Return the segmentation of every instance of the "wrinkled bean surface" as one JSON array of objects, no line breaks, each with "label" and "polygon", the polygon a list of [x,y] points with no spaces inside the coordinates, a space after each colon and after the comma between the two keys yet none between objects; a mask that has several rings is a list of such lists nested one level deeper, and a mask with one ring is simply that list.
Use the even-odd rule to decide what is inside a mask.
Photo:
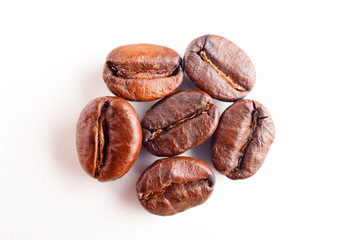
[{"label": "wrinkled bean surface", "polygon": [[224,111],[221,117],[219,125],[214,135],[212,151],[212,159],[216,169],[231,179],[242,179],[247,178],[255,174],[258,169],[260,168],[264,161],[275,136],[275,128],[271,116],[264,106],[255,101],[247,100],[239,100]]},{"label": "wrinkled bean surface", "polygon": [[167,215],[173,215],[201,204],[207,200],[213,191],[215,182],[215,177],[210,167],[201,161],[190,157],[170,157],[172,158],[162,159],[155,162],[145,170],[138,180],[136,187],[139,201],[146,210],[154,214],[166,216]]}]

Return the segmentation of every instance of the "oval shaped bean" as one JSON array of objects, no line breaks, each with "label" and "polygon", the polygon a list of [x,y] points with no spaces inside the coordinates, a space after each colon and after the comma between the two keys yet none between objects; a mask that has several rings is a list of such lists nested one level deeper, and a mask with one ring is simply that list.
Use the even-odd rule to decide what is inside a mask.
[{"label": "oval shaped bean", "polygon": [[114,180],[123,176],[131,167],[135,161],[139,153],[141,146],[142,135],[140,121],[133,107],[124,99],[117,97],[101,97],[93,100],[82,110],[77,124],[76,141],[77,151],[80,163],[83,169],[91,176],[101,181]]},{"label": "oval shaped bean", "polygon": [[263,105],[255,101],[247,100],[238,100],[224,111],[221,117],[219,125],[214,135],[212,150],[212,160],[216,169],[231,179],[243,179],[254,175],[263,163],[275,136],[275,130],[273,121],[269,113]]},{"label": "oval shaped bean", "polygon": [[167,96],[179,87],[183,80],[183,71],[181,65],[181,57],[173,50],[169,48],[161,46],[149,44],[132,44],[118,47],[111,51],[107,57],[103,72],[103,77],[106,84],[110,91],[116,95],[132,101],[152,101]]},{"label": "oval shaped bean", "polygon": [[146,113],[141,123],[143,134],[143,142],[146,149],[151,153],[158,156],[171,156],[180,154],[202,143],[210,137],[214,132],[217,126],[219,119],[219,111],[210,96],[204,92],[199,90],[183,90],[175,93],[163,99],[150,108]]},{"label": "oval shaped bean", "polygon": [[145,170],[138,180],[136,186],[139,201],[145,209],[151,213],[164,216],[178,213],[201,204],[207,200],[213,191],[215,182],[215,177],[210,167],[201,161],[190,157],[172,157],[170,158],[162,159],[155,162]]},{"label": "oval shaped bean", "polygon": [[254,86],[256,77],[255,69],[253,64],[245,52],[233,43],[225,38],[213,35],[206,35],[195,39],[190,43],[186,50],[184,57],[184,67],[187,74],[195,85],[206,92],[214,98],[225,101],[234,101],[243,98],[251,91]]}]

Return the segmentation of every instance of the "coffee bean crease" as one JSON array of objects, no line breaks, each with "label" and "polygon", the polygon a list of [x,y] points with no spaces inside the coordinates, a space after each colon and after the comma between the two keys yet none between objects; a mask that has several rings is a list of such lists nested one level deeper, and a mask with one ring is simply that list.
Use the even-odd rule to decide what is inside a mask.
[{"label": "coffee bean crease", "polygon": [[180,125],[181,124],[185,123],[185,122],[195,118],[202,114],[209,114],[210,109],[215,105],[208,103],[207,103],[204,110],[199,111],[183,119],[182,119],[175,123],[163,128],[155,130],[152,130],[146,129],[151,132],[151,136],[146,140],[147,142],[152,141],[158,136],[158,135],[163,134],[172,129]]},{"label": "coffee bean crease", "polygon": [[213,186],[213,182],[209,179],[207,178],[203,178],[205,179],[200,179],[196,181],[188,181],[180,183],[176,183],[176,182],[169,184],[158,190],[157,191],[149,192],[145,194],[141,194],[140,197],[140,201],[144,201],[147,202],[158,197],[159,196],[163,196],[166,192],[170,192],[177,188],[182,189],[187,189],[189,185],[195,184],[196,185],[203,186],[205,182],[210,188]]},{"label": "coffee bean crease", "polygon": [[251,113],[251,119],[249,128],[250,130],[249,135],[247,141],[244,145],[240,147],[240,154],[238,158],[238,165],[228,173],[225,175],[230,175],[234,173],[235,172],[241,171],[243,164],[243,159],[246,155],[248,149],[250,145],[253,141],[254,140],[254,136],[258,129],[259,124],[258,126],[259,120],[261,120],[266,118],[269,116],[258,116],[259,114],[259,112],[254,101],[252,101],[253,107],[253,109]]},{"label": "coffee bean crease", "polygon": [[94,171],[94,177],[97,178],[100,174],[101,169],[102,167],[105,163],[106,158],[107,148],[109,142],[108,129],[108,124],[106,118],[106,112],[110,106],[108,100],[105,100],[103,106],[102,106],[100,115],[98,119],[98,150]]},{"label": "coffee bean crease", "polygon": [[217,74],[221,77],[229,84],[235,89],[239,91],[247,91],[247,89],[243,87],[234,81],[230,76],[226,74],[215,65],[207,55],[205,51],[203,50],[201,50],[201,51],[197,53],[201,58],[202,60],[213,68]]},{"label": "coffee bean crease", "polygon": [[109,67],[113,74],[113,76],[122,78],[127,79],[152,79],[168,77],[175,76],[178,72],[180,70],[181,60],[182,59],[180,59],[178,64],[175,66],[173,70],[168,71],[167,69],[161,70],[160,69],[156,70],[151,70],[150,68],[147,72],[137,71],[139,72],[130,73],[123,69],[123,67],[114,63],[110,61],[107,61],[106,64]]}]

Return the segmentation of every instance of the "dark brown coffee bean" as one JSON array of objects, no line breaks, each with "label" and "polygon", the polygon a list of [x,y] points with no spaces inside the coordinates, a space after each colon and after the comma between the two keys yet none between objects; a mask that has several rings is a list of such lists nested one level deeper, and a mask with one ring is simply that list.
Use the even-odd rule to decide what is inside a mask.
[{"label": "dark brown coffee bean", "polygon": [[181,65],[181,57],[173,50],[169,48],[161,46],[148,44],[132,44],[118,47],[110,52],[106,59],[107,60],[104,67],[103,76],[105,82],[110,91],[116,95],[132,101],[150,101],[158,99],[168,95],[177,89],[183,81],[183,71]]},{"label": "dark brown coffee bean", "polygon": [[142,135],[140,121],[133,107],[124,99],[117,97],[101,97],[93,100],[82,110],[77,124],[76,143],[79,160],[82,167],[89,175],[101,181],[113,180],[121,177],[131,168],[139,153],[141,145]]},{"label": "dark brown coffee bean", "polygon": [[256,77],[254,66],[247,55],[240,48],[230,41],[222,37],[213,35],[205,35],[194,40],[190,43],[185,53],[184,60],[184,67],[187,74],[196,86],[208,93],[214,98],[225,101],[234,101],[245,97],[254,86]]},{"label": "dark brown coffee bean", "polygon": [[138,180],[137,183],[136,188],[140,202],[146,210],[154,214],[166,216],[167,215],[173,215],[203,203],[208,199],[214,189],[215,177],[210,167],[201,161],[190,157],[172,157],[170,158],[162,159],[155,162],[145,170]]},{"label": "dark brown coffee bean", "polygon": [[210,137],[216,129],[219,119],[219,111],[210,96],[204,92],[199,90],[186,90],[177,92],[163,99],[157,103],[150,109],[147,112],[141,123],[143,134],[143,141],[144,145],[149,152],[158,156],[171,156],[180,154],[191,148],[196,146],[202,143]]},{"label": "dark brown coffee bean", "polygon": [[221,117],[219,125],[214,135],[212,150],[212,160],[217,170],[224,174],[231,179],[242,179],[247,178],[255,174],[258,169],[260,168],[264,161],[275,136],[275,128],[271,117],[265,107],[256,101],[246,100],[239,100],[224,111]]}]

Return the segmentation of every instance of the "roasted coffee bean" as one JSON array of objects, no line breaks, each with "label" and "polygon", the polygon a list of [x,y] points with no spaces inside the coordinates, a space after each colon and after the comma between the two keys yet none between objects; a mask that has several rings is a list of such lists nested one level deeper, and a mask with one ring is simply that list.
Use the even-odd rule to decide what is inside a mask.
[{"label": "roasted coffee bean", "polygon": [[142,135],[140,121],[133,107],[124,99],[117,97],[101,97],[93,100],[82,110],[77,124],[76,143],[79,160],[82,167],[89,175],[101,181],[113,180],[121,177],[131,168],[139,153],[141,145]]},{"label": "roasted coffee bean", "polygon": [[212,150],[212,160],[217,170],[224,174],[231,179],[242,179],[247,178],[255,174],[258,169],[260,168],[264,161],[275,136],[275,128],[271,116],[264,106],[255,101],[247,100],[239,100],[224,111],[221,117],[219,125],[214,135]]},{"label": "roasted coffee bean", "polygon": [[103,76],[105,82],[110,91],[116,95],[132,101],[152,101],[167,96],[179,87],[183,80],[183,71],[181,65],[181,57],[173,50],[169,48],[161,46],[148,44],[132,44],[118,47],[110,52],[106,59],[107,60],[104,67]]},{"label": "roasted coffee bean", "polygon": [[196,146],[202,143],[210,137],[216,129],[219,119],[219,111],[210,96],[204,92],[199,90],[187,90],[177,92],[163,99],[157,103],[147,111],[141,123],[143,134],[143,141],[144,145],[149,152],[158,156],[171,156],[180,154],[191,148]]},{"label": "roasted coffee bean", "polygon": [[172,158],[162,159],[155,162],[145,170],[138,180],[137,183],[136,188],[140,202],[146,210],[154,214],[166,216],[175,214],[204,203],[209,197],[214,189],[215,177],[210,167],[201,161],[190,157],[170,157]]},{"label": "roasted coffee bean", "polygon": [[230,41],[222,37],[213,35],[205,35],[194,40],[190,43],[185,53],[184,60],[184,67],[187,74],[196,86],[208,93],[214,98],[225,101],[234,101],[245,97],[253,87],[255,83],[256,75],[254,66],[247,55],[240,48]]}]

